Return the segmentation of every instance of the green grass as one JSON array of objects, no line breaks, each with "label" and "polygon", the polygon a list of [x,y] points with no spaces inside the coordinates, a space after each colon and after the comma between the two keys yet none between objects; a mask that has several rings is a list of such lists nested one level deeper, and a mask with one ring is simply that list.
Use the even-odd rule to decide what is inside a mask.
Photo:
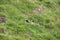
[{"label": "green grass", "polygon": [[[0,16],[6,17],[6,22],[1,22],[0,24],[0,40],[60,40],[60,1],[58,0],[0,0]],[[42,7],[40,8],[42,11],[39,11],[39,10],[38,10],[40,6],[42,5]],[[37,11],[37,9],[38,11],[38,12],[34,12],[32,12],[35,10],[36,11]],[[1,28],[5,29],[3,31],[5,32],[1,32],[3,30]],[[28,22],[26,22],[27,19]]]}]

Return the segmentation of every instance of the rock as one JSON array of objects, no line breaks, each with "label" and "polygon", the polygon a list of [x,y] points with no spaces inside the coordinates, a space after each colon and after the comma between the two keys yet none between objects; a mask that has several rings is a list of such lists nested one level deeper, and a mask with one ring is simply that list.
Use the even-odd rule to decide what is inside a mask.
[{"label": "rock", "polygon": [[0,17],[0,22],[6,22],[6,18],[1,16]]},{"label": "rock", "polygon": [[42,5],[38,7],[33,10],[33,13],[41,13],[43,11],[44,7],[43,5]]}]

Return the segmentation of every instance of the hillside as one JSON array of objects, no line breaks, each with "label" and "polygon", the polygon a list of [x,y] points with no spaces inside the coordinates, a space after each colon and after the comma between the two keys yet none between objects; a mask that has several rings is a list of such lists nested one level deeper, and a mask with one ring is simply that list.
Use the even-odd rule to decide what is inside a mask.
[{"label": "hillside", "polygon": [[60,0],[0,0],[0,40],[60,40]]}]

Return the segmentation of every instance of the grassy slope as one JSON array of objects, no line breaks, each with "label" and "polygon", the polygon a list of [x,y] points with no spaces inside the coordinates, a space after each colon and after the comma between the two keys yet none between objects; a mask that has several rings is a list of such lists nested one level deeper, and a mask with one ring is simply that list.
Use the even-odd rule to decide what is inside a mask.
[{"label": "grassy slope", "polygon": [[[59,0],[0,0],[0,16],[6,16],[7,20],[7,22],[5,23],[0,23],[0,28],[4,28],[5,29],[5,33],[0,33],[0,40],[60,40],[60,11],[59,13],[60,9],[60,5],[59,2],[58,4]],[[46,7],[41,11],[43,12],[40,13],[36,13],[36,15],[33,11],[33,9],[37,8],[39,6],[42,5]],[[27,23],[25,20],[26,19],[35,21],[34,22],[34,24],[30,23],[32,22]],[[52,3],[47,3],[50,2]]]}]

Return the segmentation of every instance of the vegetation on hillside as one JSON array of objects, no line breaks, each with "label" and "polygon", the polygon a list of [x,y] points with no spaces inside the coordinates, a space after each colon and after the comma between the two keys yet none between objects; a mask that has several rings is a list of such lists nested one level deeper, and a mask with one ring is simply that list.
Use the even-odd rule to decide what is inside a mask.
[{"label": "vegetation on hillside", "polygon": [[60,40],[60,0],[0,0],[0,40]]}]

